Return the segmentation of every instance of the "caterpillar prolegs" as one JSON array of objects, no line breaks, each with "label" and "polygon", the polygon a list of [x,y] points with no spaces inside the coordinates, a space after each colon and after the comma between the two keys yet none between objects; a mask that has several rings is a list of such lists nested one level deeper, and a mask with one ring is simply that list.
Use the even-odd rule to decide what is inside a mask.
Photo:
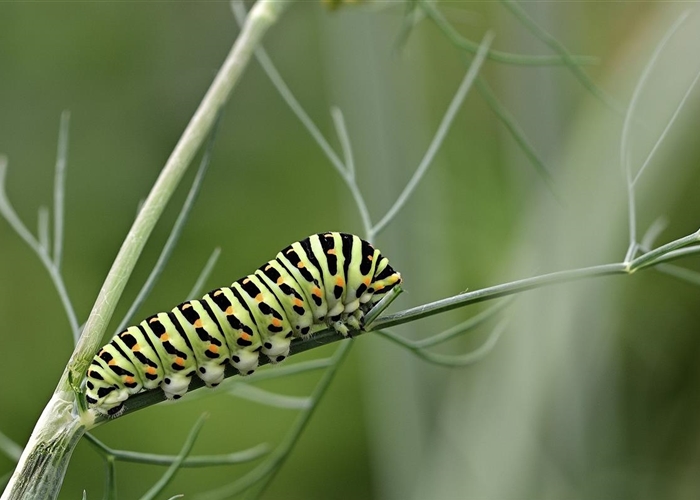
[{"label": "caterpillar prolegs", "polygon": [[389,264],[388,259],[369,243],[352,234],[329,232],[314,235],[290,245],[253,273],[234,282],[231,286],[212,290],[201,299],[187,301],[167,312],[158,313],[116,335],[94,358],[87,373],[86,399],[90,407],[103,414],[117,415],[130,395],[161,387],[168,399],[178,399],[187,392],[192,377],[195,373],[207,386],[214,387],[224,379],[225,363],[229,363],[243,375],[251,374],[257,368],[260,353],[266,355],[272,363],[280,362],[288,356],[292,338],[306,337],[328,325],[346,337],[351,329],[361,330],[365,313],[391,289],[401,282],[401,276]]}]

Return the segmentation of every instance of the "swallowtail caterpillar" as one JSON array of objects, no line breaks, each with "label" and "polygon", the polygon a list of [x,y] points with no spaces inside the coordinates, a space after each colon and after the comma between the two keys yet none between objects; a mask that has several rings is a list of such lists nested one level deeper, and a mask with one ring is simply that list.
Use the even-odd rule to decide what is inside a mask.
[{"label": "swallowtail caterpillar", "polygon": [[168,399],[178,399],[187,392],[192,376],[196,374],[208,387],[215,387],[223,380],[226,363],[230,363],[241,375],[249,375],[257,368],[260,352],[274,364],[288,357],[292,338],[307,338],[315,331],[330,326],[346,337],[351,329],[362,330],[364,316],[386,293],[401,282],[401,276],[389,264],[388,259],[369,243],[352,234],[329,232],[313,235],[290,245],[253,273],[234,282],[231,286],[212,290],[201,299],[187,301],[166,312],[158,313],[116,335],[95,356],[87,372],[86,399],[91,408],[104,415],[118,415],[128,397],[143,391],[161,388]]}]

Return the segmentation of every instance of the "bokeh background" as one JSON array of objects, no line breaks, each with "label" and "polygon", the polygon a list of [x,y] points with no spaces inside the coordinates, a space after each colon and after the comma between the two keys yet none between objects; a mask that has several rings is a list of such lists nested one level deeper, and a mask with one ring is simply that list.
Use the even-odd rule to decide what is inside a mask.
[{"label": "bokeh background", "polygon": [[[509,309],[510,326],[490,356],[466,370],[434,367],[375,335],[360,337],[296,448],[264,497],[269,498],[497,499],[694,498],[700,494],[700,293],[698,287],[651,270],[628,277],[611,277],[528,292]],[[587,92],[565,67],[526,67],[487,62],[482,73],[554,175],[556,197],[479,94],[471,91],[428,174],[399,217],[375,242],[403,274],[407,290],[393,310],[539,273],[620,261],[627,247],[626,193],[619,157],[623,113],[635,82],[655,46],[688,2],[548,2],[525,4],[526,11],[574,53],[597,56],[601,62],[586,71],[620,106],[613,111]],[[0,152],[10,157],[6,191],[25,224],[35,229],[38,207],[50,206],[59,118],[65,108],[71,112],[63,273],[80,321],[84,321],[132,219],[238,33],[227,2],[7,2],[0,5]],[[401,44],[403,3],[329,9],[316,2],[299,2],[273,29],[264,43],[288,84],[327,137],[337,146],[329,109],[335,104],[344,111],[355,152],[359,180],[375,222],[388,209],[415,169],[466,69],[463,56],[430,21],[420,21]],[[177,251],[139,316],[171,307],[187,294],[213,247],[223,252],[207,288],[217,287],[251,271],[290,242],[325,229],[362,232],[359,216],[344,185],[255,62],[251,64],[226,109],[208,176]],[[0,431],[23,445],[73,350],[70,332],[56,292],[41,264],[5,221],[0,219]],[[148,409],[99,427],[94,434],[114,448],[176,454],[193,422],[204,410],[212,413],[192,453],[223,453],[281,440],[294,420],[294,411],[274,409],[223,394]],[[668,221],[661,243],[698,229],[700,89],[694,91],[637,189],[640,234],[660,216]],[[693,11],[663,52],[640,98],[631,137],[633,165],[638,168],[699,69],[700,14]],[[492,28],[497,49],[528,54],[552,53],[497,2],[451,2],[438,6],[461,33],[477,41]],[[74,454],[60,498],[102,497],[104,465],[89,444],[81,441]],[[120,319],[153,265],[187,190],[189,175],[155,231],[115,316]],[[191,494],[234,481],[253,465],[182,470],[166,492]],[[162,474],[161,467],[118,464],[119,498],[137,498]],[[471,307],[395,329],[407,337],[423,338],[483,309]],[[265,389],[296,395],[309,394],[319,376],[313,373],[260,384]],[[448,346],[453,353],[479,346],[490,332],[486,328]],[[329,356],[337,346],[327,346],[286,362]],[[14,464],[0,455],[0,477]],[[697,269],[697,257],[678,264]]]}]

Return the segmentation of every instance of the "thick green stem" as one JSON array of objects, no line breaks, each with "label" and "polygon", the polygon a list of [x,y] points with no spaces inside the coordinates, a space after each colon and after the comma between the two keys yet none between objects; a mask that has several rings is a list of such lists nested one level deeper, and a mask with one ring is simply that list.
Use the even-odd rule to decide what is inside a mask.
[{"label": "thick green stem", "polygon": [[126,238],[110,270],[84,328],[83,332],[57,388],[36,425],[18,464],[0,500],[52,499],[57,498],[73,449],[85,431],[85,423],[75,411],[76,398],[70,382],[80,383],[91,360],[100,344],[105,330],[128,279],[151,232],[191,161],[211,129],[218,113],[224,105],[267,30],[279,17],[289,3],[287,0],[259,0],[252,9],[241,32],[218,73],[164,167]]}]

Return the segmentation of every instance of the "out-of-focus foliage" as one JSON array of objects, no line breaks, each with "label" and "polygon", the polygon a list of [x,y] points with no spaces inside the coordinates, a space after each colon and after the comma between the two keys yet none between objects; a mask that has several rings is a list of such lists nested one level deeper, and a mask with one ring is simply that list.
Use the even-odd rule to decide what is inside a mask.
[{"label": "out-of-focus foliage", "polygon": [[[529,293],[516,302],[510,327],[489,359],[466,370],[434,368],[375,335],[362,336],[357,342],[290,459],[267,492],[268,498],[660,498],[697,496],[700,425],[698,288],[649,271],[634,276],[602,279]],[[62,109],[72,111],[63,271],[80,320],[84,320],[128,226],[238,32],[226,3],[112,3],[3,3],[0,8],[0,152],[10,157],[7,193],[30,228],[40,205],[50,206],[58,125]],[[427,177],[398,219],[376,241],[403,274],[407,291],[393,307],[404,307],[483,286],[543,272],[622,260],[627,242],[625,190],[619,160],[621,117],[588,94],[566,68],[531,68],[488,64],[484,76],[551,170],[561,199],[557,200],[477,92],[471,92]],[[428,21],[419,22],[400,45],[403,6],[391,3],[329,10],[305,1],[291,9],[271,33],[266,48],[302,104],[328,137],[334,137],[329,107],[336,104],[345,112],[360,182],[376,222],[411,176],[465,70],[462,54]],[[189,290],[214,246],[224,250],[207,287],[221,286],[254,269],[289,242],[322,230],[362,231],[350,194],[256,64],[251,66],[226,109],[208,176],[179,247],[138,317],[175,305]],[[0,348],[4,367],[0,395],[0,430],[18,443],[25,442],[72,350],[71,335],[55,291],[40,264],[4,221],[0,221]],[[683,7],[666,3],[566,3],[525,4],[527,11],[574,53],[599,56],[603,64],[587,70],[624,108],[647,56]],[[192,453],[225,453],[282,438],[294,413],[220,395],[151,408],[100,427],[94,434],[114,448],[176,454],[198,414],[211,412]],[[637,205],[641,233],[661,214],[671,222],[660,242],[691,232],[700,226],[696,197],[699,175],[696,134],[700,90],[696,90],[639,186]],[[667,47],[641,98],[633,133],[633,160],[639,166],[698,69],[700,17],[694,12]],[[460,32],[476,40],[493,27],[496,49],[532,54],[551,53],[497,3],[450,2],[439,6]],[[104,470],[92,447],[82,442],[75,452],[60,498],[101,497]],[[253,465],[181,470],[166,493],[197,492],[232,481]],[[114,326],[147,275],[178,211],[175,203],[157,229],[119,309]],[[146,491],[164,470],[140,465],[118,464],[119,498],[134,498]],[[398,331],[418,339],[464,319],[477,308],[423,321]],[[310,393],[318,373],[262,383],[263,388],[294,395]],[[287,362],[330,355],[330,346]],[[0,478],[13,462],[0,455]],[[484,340],[474,334],[460,350]]]}]

